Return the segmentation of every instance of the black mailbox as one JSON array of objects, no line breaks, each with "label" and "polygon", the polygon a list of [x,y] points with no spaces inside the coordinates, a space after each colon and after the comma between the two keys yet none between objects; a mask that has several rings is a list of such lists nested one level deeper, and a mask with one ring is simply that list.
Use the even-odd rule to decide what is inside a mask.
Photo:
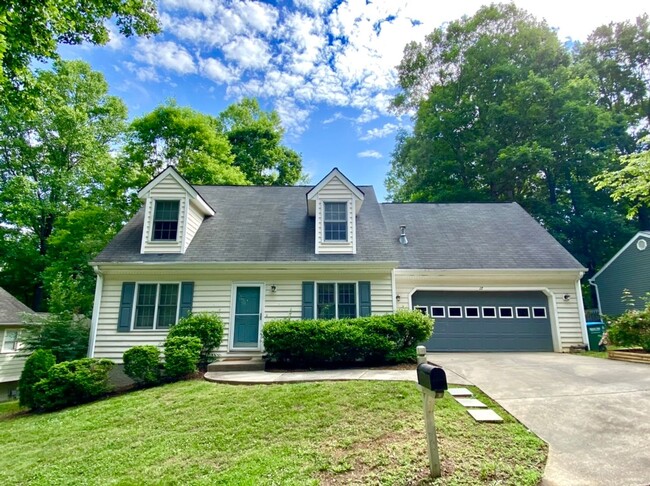
[{"label": "black mailbox", "polygon": [[445,370],[433,364],[427,363],[423,363],[417,366],[417,371],[418,383],[425,388],[433,391],[439,393],[443,392],[448,389]]}]

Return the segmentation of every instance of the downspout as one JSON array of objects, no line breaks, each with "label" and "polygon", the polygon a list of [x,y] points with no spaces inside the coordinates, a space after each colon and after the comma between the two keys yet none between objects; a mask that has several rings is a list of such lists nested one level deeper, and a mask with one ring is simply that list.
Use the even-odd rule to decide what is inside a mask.
[{"label": "downspout", "polygon": [[597,300],[599,315],[602,321],[602,315],[603,315],[601,307],[601,301],[599,293],[599,289],[597,284],[593,278],[593,277],[588,280],[589,284],[595,288]]},{"label": "downspout", "polygon": [[93,269],[97,277],[96,285],[93,308],[89,341],[87,354],[89,358],[93,358],[99,317],[101,297],[103,289],[103,273],[100,271],[98,266],[94,265]]}]

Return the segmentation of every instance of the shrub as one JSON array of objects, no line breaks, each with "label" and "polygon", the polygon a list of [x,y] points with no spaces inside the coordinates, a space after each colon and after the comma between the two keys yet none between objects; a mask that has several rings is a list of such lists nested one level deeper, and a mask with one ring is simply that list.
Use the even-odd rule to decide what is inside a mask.
[{"label": "shrub", "polygon": [[204,371],[207,369],[207,365],[216,358],[214,350],[218,348],[222,341],[224,329],[224,325],[218,315],[205,313],[199,313],[183,318],[175,325],[170,330],[168,335],[172,337],[195,337],[200,339],[201,345],[199,364],[200,369]]},{"label": "shrub", "polygon": [[47,377],[49,369],[56,364],[56,360],[53,354],[50,350],[39,349],[32,353],[26,361],[19,382],[19,401],[21,406],[30,408],[34,408],[34,395],[33,388],[36,383]]},{"label": "shrub", "polygon": [[41,410],[53,410],[76,404],[88,402],[106,394],[112,390],[108,380],[108,374],[114,365],[112,361],[105,359],[84,358],[78,360],[62,362],[53,366],[49,369],[47,377],[35,384],[33,388],[34,396],[34,408]]},{"label": "shrub", "polygon": [[164,364],[166,376],[172,379],[179,379],[196,372],[202,347],[200,339],[196,337],[180,337],[168,336],[165,343],[165,364]]},{"label": "shrub", "polygon": [[138,384],[147,385],[153,385],[160,381],[160,351],[156,346],[150,345],[134,346],[123,353],[124,368],[124,372]]},{"label": "shrub", "polygon": [[628,310],[622,315],[611,320],[609,324],[608,335],[610,342],[615,345],[624,346],[640,346],[646,351],[650,352],[650,304],[649,302],[643,310],[636,310],[632,309]]},{"label": "shrub", "polygon": [[270,360],[290,366],[337,366],[355,364],[378,364],[411,361],[415,358],[415,346],[430,337],[433,327],[433,320],[417,311],[400,311],[394,314],[341,320],[280,320],[267,323],[263,330],[265,349]]},{"label": "shrub", "polygon": [[86,357],[89,339],[89,323],[87,318],[74,316],[68,312],[60,314],[51,314],[46,317],[36,316],[28,316],[25,325],[26,331],[22,336],[23,348],[27,353],[39,349],[50,349],[56,358],[57,363],[79,359]]}]

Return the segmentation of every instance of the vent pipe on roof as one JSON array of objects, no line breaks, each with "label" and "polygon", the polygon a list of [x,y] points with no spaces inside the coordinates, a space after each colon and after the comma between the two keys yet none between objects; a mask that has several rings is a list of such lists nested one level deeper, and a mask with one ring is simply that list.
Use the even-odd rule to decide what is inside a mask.
[{"label": "vent pipe on roof", "polygon": [[406,225],[400,225],[400,232],[399,243],[403,245],[404,245],[408,244],[408,240],[406,236]]}]

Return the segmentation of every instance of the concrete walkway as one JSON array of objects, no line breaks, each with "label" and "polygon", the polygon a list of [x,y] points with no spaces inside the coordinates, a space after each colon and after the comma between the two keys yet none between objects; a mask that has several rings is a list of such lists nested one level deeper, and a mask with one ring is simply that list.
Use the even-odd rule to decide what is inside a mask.
[{"label": "concrete walkway", "polygon": [[437,353],[428,355],[428,359],[444,367],[448,374],[452,370],[474,384],[549,444],[549,456],[542,484],[550,486],[614,485],[625,486],[650,484],[650,365],[555,353]]},{"label": "concrete walkway", "polygon": [[[275,372],[255,371],[233,372],[209,372],[205,374],[205,379],[213,382],[233,384],[270,384],[304,382],[326,381],[368,380],[391,381],[407,381],[418,382],[415,370],[364,369],[344,369],[340,370],[306,371],[300,372]],[[447,379],[450,384],[468,385],[470,382],[452,372],[447,372]]]}]

